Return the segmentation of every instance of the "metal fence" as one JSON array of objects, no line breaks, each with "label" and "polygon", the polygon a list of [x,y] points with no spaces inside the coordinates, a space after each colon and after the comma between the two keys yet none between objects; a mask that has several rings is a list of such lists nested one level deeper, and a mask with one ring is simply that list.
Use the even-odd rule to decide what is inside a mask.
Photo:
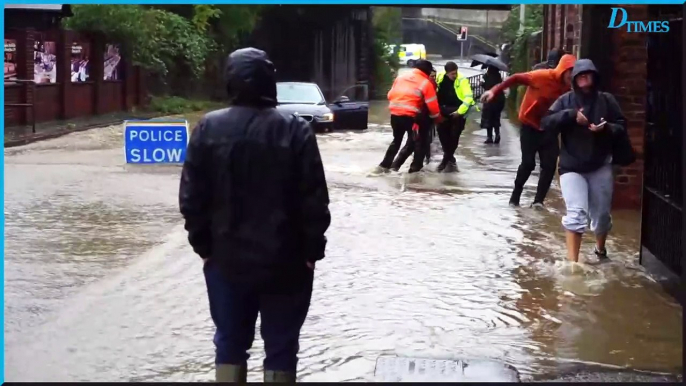
[{"label": "metal fence", "polygon": [[[474,99],[476,100],[481,97],[485,90],[482,85],[483,79],[483,74],[479,74],[472,76],[468,77],[469,82],[472,90]],[[505,71],[501,71],[501,76],[503,80],[507,78],[509,74]]]},{"label": "metal fence", "polygon": [[[644,176],[641,244],[676,275],[682,275],[682,265],[683,243],[681,234],[683,227],[683,192],[682,141],[684,130],[682,115],[683,99],[680,88],[674,86],[681,84],[682,68],[681,60],[682,52],[681,35],[684,21],[680,18],[670,20],[670,29],[674,32],[669,34],[648,34],[648,55],[646,121],[644,144]],[[661,20],[669,20],[669,15],[660,15],[661,7],[651,7],[651,11],[658,11],[653,16]]]}]

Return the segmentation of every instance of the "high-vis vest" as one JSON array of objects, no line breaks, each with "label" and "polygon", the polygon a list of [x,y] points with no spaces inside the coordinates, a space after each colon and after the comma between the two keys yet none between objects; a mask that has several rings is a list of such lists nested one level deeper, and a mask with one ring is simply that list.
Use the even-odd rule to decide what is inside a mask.
[{"label": "high-vis vest", "polygon": [[409,116],[414,117],[420,114],[425,103],[429,111],[429,116],[433,119],[440,117],[440,111],[437,99],[436,90],[428,76],[418,69],[413,69],[411,72],[398,76],[387,96],[389,101],[389,110],[392,115],[401,116]]},{"label": "high-vis vest", "polygon": [[[462,76],[458,71],[454,84],[455,92],[458,98],[462,103],[456,112],[460,115],[466,116],[473,105],[477,111],[480,111],[473,98],[473,93],[468,78]],[[442,71],[436,75],[436,81],[440,88],[440,86],[446,74],[446,71]]]}]

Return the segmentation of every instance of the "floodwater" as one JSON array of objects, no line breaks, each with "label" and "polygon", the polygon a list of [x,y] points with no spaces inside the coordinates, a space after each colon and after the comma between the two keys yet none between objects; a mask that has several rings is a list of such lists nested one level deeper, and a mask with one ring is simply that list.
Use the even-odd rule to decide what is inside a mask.
[{"label": "floodwater", "polygon": [[[458,148],[458,174],[433,174],[438,154],[424,172],[410,176],[403,173],[370,176],[391,139],[384,104],[372,105],[369,131],[362,133],[337,133],[319,136],[331,195],[332,222],[326,259],[317,266],[312,307],[301,335],[300,381],[331,381],[374,380],[375,359],[384,354],[428,358],[477,358],[501,361],[517,367],[524,381],[554,376],[579,366],[598,364],[677,374],[682,370],[682,309],[637,265],[637,214],[616,212],[614,232],[608,244],[612,262],[582,269],[564,263],[563,236],[560,228],[561,202],[557,188],[551,191],[548,210],[513,209],[506,206],[519,157],[517,131],[508,125],[503,128],[503,142],[498,146],[483,145],[484,133],[471,122]],[[5,294],[6,380],[11,381],[208,381],[213,379],[213,327],[208,310],[201,261],[189,248],[177,206],[179,167],[134,167],[124,165],[121,127],[114,126],[5,150],[5,209],[6,223]],[[251,352],[249,381],[261,381],[262,342],[258,337]],[[522,200],[525,205],[532,199],[537,177],[532,175]],[[589,239],[583,247],[584,258],[592,253]]]}]

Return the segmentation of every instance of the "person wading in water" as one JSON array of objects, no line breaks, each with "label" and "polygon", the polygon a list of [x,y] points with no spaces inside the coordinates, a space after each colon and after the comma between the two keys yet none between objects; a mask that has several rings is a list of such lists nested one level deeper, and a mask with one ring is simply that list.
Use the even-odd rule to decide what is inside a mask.
[{"label": "person wading in water", "polygon": [[467,114],[471,111],[472,107],[478,108],[473,98],[473,93],[468,78],[459,73],[457,64],[451,61],[444,66],[444,71],[439,72],[436,77],[436,81],[438,89],[438,101],[440,105],[441,114],[446,119],[438,125],[437,129],[444,156],[437,168],[438,172],[457,170],[456,160],[454,154],[458,147],[460,137],[465,127]]},{"label": "person wading in water", "polygon": [[555,69],[530,71],[511,75],[502,82],[483,94],[481,98],[482,103],[490,103],[499,94],[509,87],[520,85],[528,86],[527,90],[520,105],[518,118],[521,123],[520,143],[521,147],[521,163],[518,168],[513,191],[508,204],[514,207],[519,206],[524,186],[536,166],[535,159],[537,152],[540,159],[540,166],[541,170],[536,193],[532,207],[537,208],[543,208],[543,204],[555,174],[559,149],[558,138],[545,133],[540,126],[540,121],[552,104],[563,94],[570,90],[571,84],[571,72],[577,58],[568,54],[563,56]]}]

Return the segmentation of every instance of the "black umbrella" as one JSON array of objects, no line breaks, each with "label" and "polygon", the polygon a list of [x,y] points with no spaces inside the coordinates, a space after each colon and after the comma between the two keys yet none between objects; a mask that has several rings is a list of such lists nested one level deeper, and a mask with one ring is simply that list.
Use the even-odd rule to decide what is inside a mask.
[{"label": "black umbrella", "polygon": [[[479,61],[473,60],[470,66],[471,67],[475,67],[479,65],[481,65],[481,69],[486,69],[488,66],[485,64]],[[482,56],[490,56],[494,58],[498,58],[498,55],[495,53],[491,52],[487,52],[484,54],[479,55]]]},{"label": "black umbrella", "polygon": [[483,69],[489,66],[492,66],[496,68],[501,71],[508,71],[508,66],[496,57],[489,54],[476,54],[471,57],[472,61],[471,67],[481,64]]}]

